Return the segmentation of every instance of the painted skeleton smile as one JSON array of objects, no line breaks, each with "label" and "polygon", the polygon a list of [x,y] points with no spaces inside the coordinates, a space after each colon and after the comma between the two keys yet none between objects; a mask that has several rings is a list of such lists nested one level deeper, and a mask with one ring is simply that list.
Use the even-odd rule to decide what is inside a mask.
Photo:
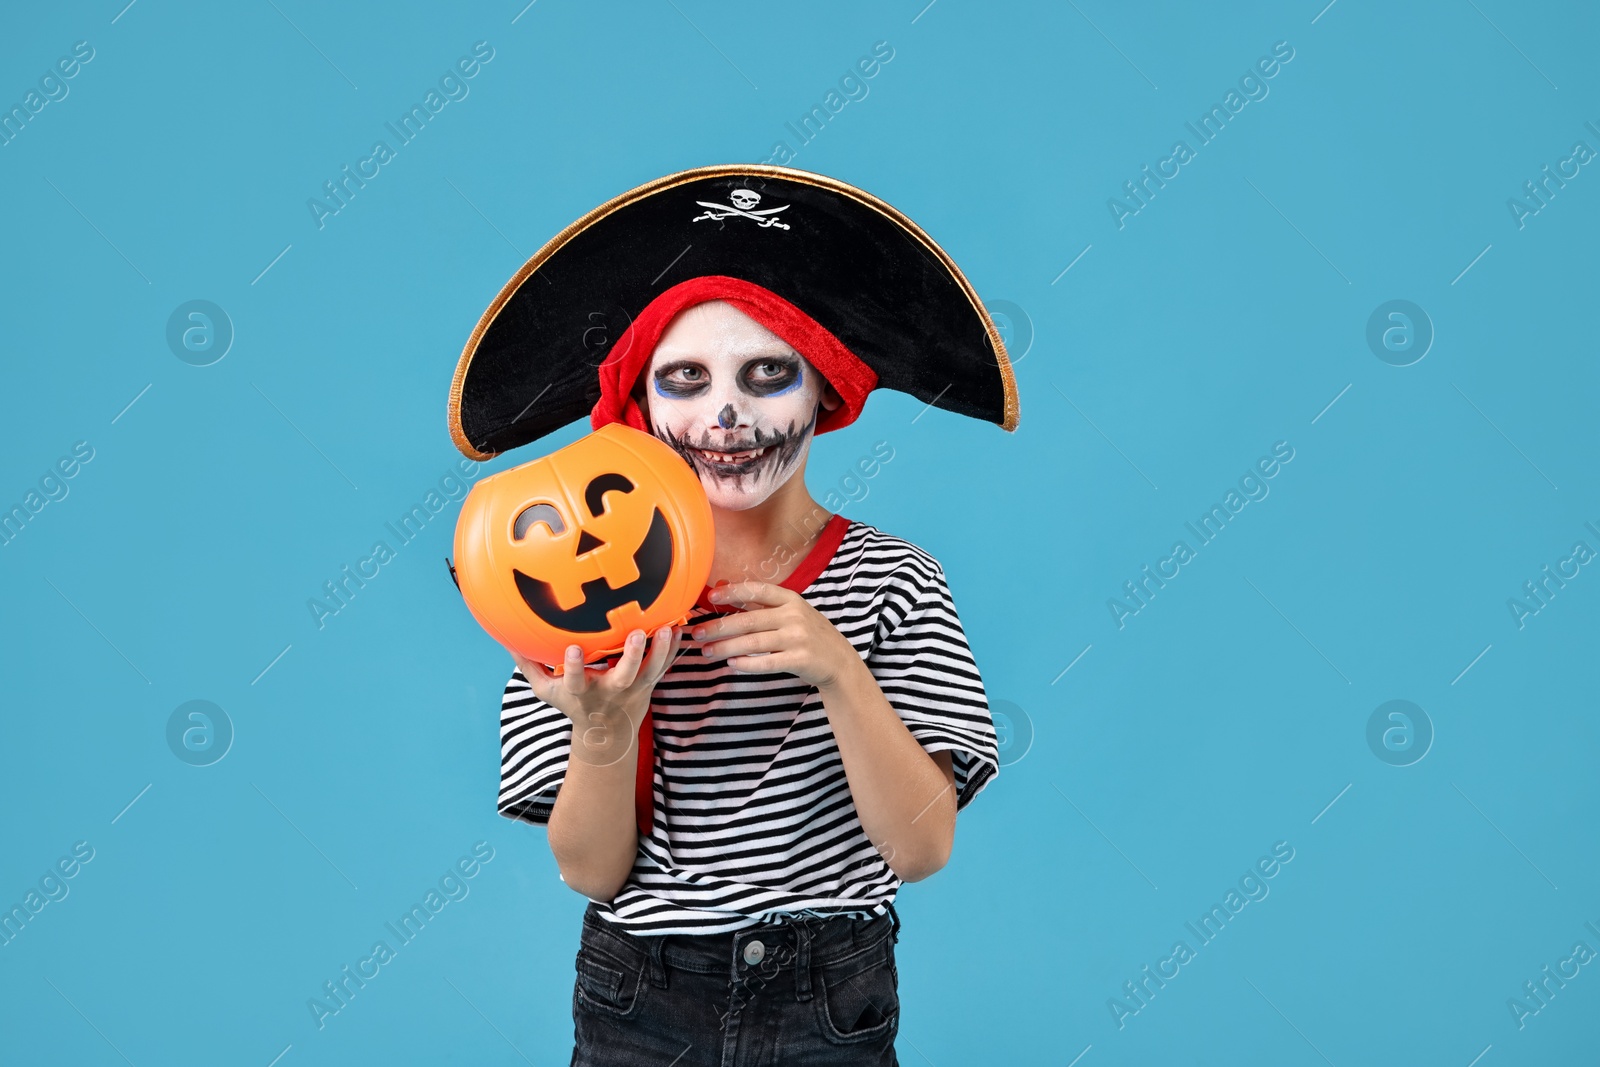
[{"label": "painted skeleton smile", "polygon": [[772,446],[768,445],[757,449],[736,452],[716,451],[701,449],[694,449],[698,454],[709,462],[720,465],[738,465],[758,458],[770,450]]},{"label": "painted skeleton smile", "polygon": [[800,457],[800,453],[814,427],[815,415],[803,425],[791,424],[786,431],[764,432],[757,427],[752,441],[738,443],[745,446],[738,450],[704,447],[722,443],[703,439],[701,444],[692,444],[684,437],[664,429],[661,435],[700,474],[738,486],[750,479],[758,483],[764,479],[781,477]]}]

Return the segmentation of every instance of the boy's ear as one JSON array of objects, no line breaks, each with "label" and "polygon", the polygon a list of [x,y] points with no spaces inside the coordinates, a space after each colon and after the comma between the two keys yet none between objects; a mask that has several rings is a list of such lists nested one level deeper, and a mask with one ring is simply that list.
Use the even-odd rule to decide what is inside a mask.
[{"label": "boy's ear", "polygon": [[820,400],[822,408],[826,411],[831,412],[839,408],[843,403],[842,397],[830,383],[825,383]]}]

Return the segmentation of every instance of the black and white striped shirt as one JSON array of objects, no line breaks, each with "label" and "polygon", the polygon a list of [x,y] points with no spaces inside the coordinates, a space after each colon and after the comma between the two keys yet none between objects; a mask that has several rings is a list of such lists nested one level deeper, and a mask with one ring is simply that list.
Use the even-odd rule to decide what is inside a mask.
[{"label": "black and white striped shirt", "polygon": [[[625,884],[600,915],[634,933],[713,933],[769,922],[782,913],[882,915],[902,884],[862,830],[837,745],[818,692],[789,673],[739,674],[721,661],[705,661],[697,644],[686,643],[653,690],[651,709],[654,730],[653,821]],[[940,564],[917,545],[835,514],[806,557],[782,585],[799,592],[853,644],[908,729],[928,752],[951,751],[959,812],[998,772],[997,738],[983,687]],[[547,823],[570,752],[571,720],[535,695],[518,670],[503,697],[500,815],[537,824]],[[688,624],[715,617],[703,595]]]}]

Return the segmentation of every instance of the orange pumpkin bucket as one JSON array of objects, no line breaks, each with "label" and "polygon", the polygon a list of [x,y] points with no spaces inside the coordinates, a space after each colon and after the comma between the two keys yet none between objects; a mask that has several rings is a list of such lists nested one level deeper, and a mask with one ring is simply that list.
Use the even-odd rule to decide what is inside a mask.
[{"label": "orange pumpkin bucket", "polygon": [[670,446],[651,435],[614,422],[549,455],[486,478],[474,486],[463,503],[454,537],[456,579],[470,613],[494,639],[525,658],[560,669],[568,645],[580,645],[586,664],[622,649],[628,632],[684,622],[709,578],[715,544],[711,506],[696,473]]}]

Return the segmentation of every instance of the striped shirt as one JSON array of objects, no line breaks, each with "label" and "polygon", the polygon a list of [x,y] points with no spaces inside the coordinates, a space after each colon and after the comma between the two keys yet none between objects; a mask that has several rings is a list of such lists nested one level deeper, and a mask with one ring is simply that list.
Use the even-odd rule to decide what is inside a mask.
[{"label": "striped shirt", "polygon": [[[780,915],[883,915],[902,883],[862,830],[838,748],[818,691],[787,672],[740,674],[720,660],[705,661],[697,644],[687,642],[653,689],[651,708],[654,734],[653,819],[627,880],[611,902],[599,904],[601,917],[639,934],[724,932],[777,920]],[[997,739],[983,686],[940,564],[917,545],[835,514],[794,572],[780,584],[799,593],[851,642],[908,730],[928,752],[951,751],[958,812],[998,773]],[[571,719],[535,696],[520,671],[513,673],[503,697],[500,815],[536,824],[547,822],[565,770],[571,742]],[[702,595],[687,624],[716,617]]]}]

